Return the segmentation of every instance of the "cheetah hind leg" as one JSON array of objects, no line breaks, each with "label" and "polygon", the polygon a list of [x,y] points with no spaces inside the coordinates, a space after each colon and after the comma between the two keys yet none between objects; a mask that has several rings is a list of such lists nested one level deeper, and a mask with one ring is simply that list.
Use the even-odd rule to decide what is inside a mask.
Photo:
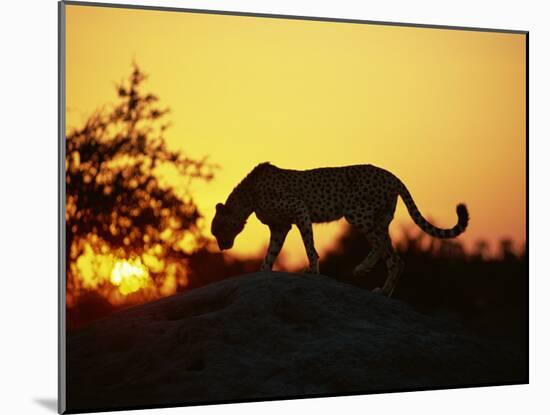
[{"label": "cheetah hind leg", "polygon": [[369,274],[378,262],[383,252],[384,240],[379,230],[375,230],[374,232],[363,231],[371,247],[371,250],[365,259],[358,265],[357,265],[353,271],[353,275],[356,277],[363,276]]},{"label": "cheetah hind leg", "polygon": [[357,277],[366,275],[371,272],[374,267],[378,261],[380,256],[380,250],[373,247],[373,248],[366,258],[358,265],[354,268],[353,272],[353,276]]},{"label": "cheetah hind leg", "polygon": [[386,296],[389,298],[391,298],[395,289],[404,269],[404,263],[397,254],[393,254],[386,261],[388,269],[388,277],[382,288],[378,287],[373,290],[374,293],[378,293]]}]

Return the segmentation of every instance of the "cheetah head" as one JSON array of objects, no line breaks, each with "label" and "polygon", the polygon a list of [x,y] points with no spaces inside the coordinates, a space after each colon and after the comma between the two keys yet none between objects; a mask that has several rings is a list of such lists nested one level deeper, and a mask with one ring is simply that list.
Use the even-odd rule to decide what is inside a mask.
[{"label": "cheetah head", "polygon": [[216,238],[220,250],[224,250],[232,248],[235,238],[243,229],[245,224],[233,210],[227,206],[219,202],[216,206],[216,213],[211,226],[211,232]]}]

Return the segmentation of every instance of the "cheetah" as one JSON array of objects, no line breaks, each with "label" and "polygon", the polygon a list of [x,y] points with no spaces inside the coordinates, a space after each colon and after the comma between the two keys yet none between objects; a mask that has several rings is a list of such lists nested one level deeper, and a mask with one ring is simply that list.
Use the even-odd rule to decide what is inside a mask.
[{"label": "cheetah", "polygon": [[300,171],[279,168],[269,163],[262,163],[255,167],[234,189],[225,202],[216,204],[216,213],[211,225],[211,232],[215,237],[221,251],[232,248],[235,238],[243,229],[249,216],[254,212],[258,219],[270,228],[270,242],[261,270],[271,270],[292,225],[296,224],[303,240],[309,262],[309,273],[319,274],[318,255],[314,246],[312,223],[330,222],[344,217],[351,225],[365,235],[372,249],[366,257],[354,270],[354,276],[366,275],[381,260],[385,261],[388,276],[382,287],[374,291],[391,297],[403,268],[403,262],[394,250],[388,232],[388,226],[393,219],[398,195],[402,198],[414,222],[425,232],[435,238],[455,238],[466,230],[470,218],[465,204],[458,204],[456,208],[458,223],[451,229],[441,229],[429,223],[419,211],[411,195],[401,180],[388,171],[370,164],[323,168]]}]

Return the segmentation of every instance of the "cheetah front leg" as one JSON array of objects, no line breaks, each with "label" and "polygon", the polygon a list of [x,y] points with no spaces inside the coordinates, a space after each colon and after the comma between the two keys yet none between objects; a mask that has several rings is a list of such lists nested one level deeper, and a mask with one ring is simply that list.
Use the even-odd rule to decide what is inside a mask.
[{"label": "cheetah front leg", "polygon": [[271,270],[276,259],[279,254],[282,247],[284,243],[286,237],[291,227],[289,226],[279,226],[281,227],[270,226],[270,241],[268,249],[260,270],[265,270],[269,271]]},{"label": "cheetah front leg", "polygon": [[315,274],[319,274],[319,266],[318,259],[319,257],[315,249],[314,244],[313,234],[312,227],[312,223],[309,214],[305,208],[299,209],[296,220],[296,224],[299,230],[302,237],[308,258],[309,262],[309,273]]}]

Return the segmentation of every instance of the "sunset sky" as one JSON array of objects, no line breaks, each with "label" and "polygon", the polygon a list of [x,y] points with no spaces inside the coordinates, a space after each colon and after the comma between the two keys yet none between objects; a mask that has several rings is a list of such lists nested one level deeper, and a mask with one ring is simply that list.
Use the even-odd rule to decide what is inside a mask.
[{"label": "sunset sky", "polygon": [[[144,88],[158,95],[163,105],[170,106],[172,126],[165,134],[169,145],[197,159],[206,155],[222,168],[211,183],[195,183],[192,191],[209,227],[217,202],[223,202],[236,184],[257,164],[267,160],[280,167],[297,169],[370,163],[394,172],[408,187],[422,213],[436,224],[448,228],[456,223],[455,205],[465,201],[471,213],[470,227],[460,238],[469,247],[482,237],[494,246],[500,238],[511,238],[519,245],[525,242],[526,214],[526,108],[525,35],[513,34],[278,19],[94,7],[69,5],[67,9],[67,127],[79,127],[94,110],[115,100],[114,84],[128,77],[133,59],[150,76]],[[262,253],[268,241],[268,229],[253,216],[242,234],[237,238],[233,251],[239,254]],[[318,251],[322,254],[338,236],[341,223],[317,225],[314,230]],[[297,230],[293,229],[285,244],[284,255],[291,264],[305,262],[305,252]],[[413,223],[401,201],[390,231],[397,237],[402,227]]]}]

